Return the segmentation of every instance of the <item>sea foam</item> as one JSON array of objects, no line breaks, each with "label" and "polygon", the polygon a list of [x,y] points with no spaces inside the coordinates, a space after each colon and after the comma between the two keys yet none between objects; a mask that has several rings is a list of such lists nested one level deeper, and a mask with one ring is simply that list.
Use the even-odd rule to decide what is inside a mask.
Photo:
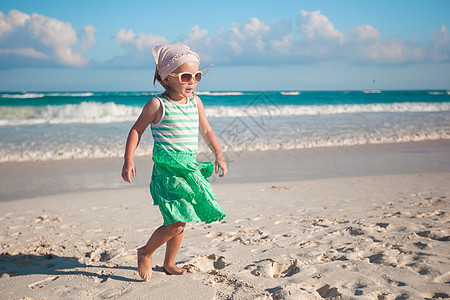
[{"label": "sea foam", "polygon": [[300,92],[298,91],[284,91],[280,92],[281,95],[286,96],[295,96],[300,95]]},{"label": "sea foam", "polygon": [[45,97],[45,94],[41,93],[22,93],[20,94],[2,94],[1,97],[3,98],[20,99],[28,99],[37,98],[41,98]]},{"label": "sea foam", "polygon": [[[141,107],[116,104],[111,102],[107,103],[91,102],[82,102],[79,104],[74,104],[46,106],[24,106],[18,107],[0,106],[0,126],[30,125],[39,124],[54,124],[85,123],[99,124],[123,122],[128,122],[136,120],[142,109]],[[450,102],[425,103],[423,102],[403,102],[405,103],[346,105],[313,105],[307,106],[293,105],[275,106],[277,105],[263,106],[214,106],[206,107],[205,111],[208,118],[260,117],[304,116],[342,114],[369,113],[392,112],[400,113],[407,112],[439,112],[450,111]]]},{"label": "sea foam", "polygon": [[64,92],[60,93],[56,92],[51,92],[53,93],[7,93],[1,94],[1,98],[20,99],[31,99],[35,98],[52,97],[90,97],[94,96],[94,92]]},{"label": "sea foam", "polygon": [[34,125],[39,124],[58,124],[81,123],[103,124],[108,123],[124,122],[136,120],[139,115],[142,108],[133,106],[122,105],[113,103],[83,102],[79,104],[72,104],[52,106],[40,106],[4,107],[0,107],[0,126]]},{"label": "sea foam", "polygon": [[243,92],[216,92],[204,91],[200,91],[195,93],[198,95],[215,96],[242,96],[243,94]]},{"label": "sea foam", "polygon": [[[245,143],[222,143],[221,148],[228,160],[234,153],[260,151],[303,149],[321,147],[328,147],[349,146],[375,144],[413,142],[446,139],[450,139],[450,132],[445,130],[437,130],[430,132],[423,132],[409,133],[401,135],[397,134],[392,134],[387,136],[373,135],[366,135],[346,137],[312,138],[285,141]],[[78,143],[76,144],[67,145],[59,144],[52,147],[20,149],[7,149],[0,150],[0,162],[38,161],[73,159],[104,158],[122,157],[124,149],[121,145],[107,145],[103,144],[89,145]],[[146,156],[151,155],[153,147],[147,144],[140,146],[136,151],[135,156]],[[209,150],[203,141],[199,145],[199,153],[203,152],[208,153]]]},{"label": "sea foam", "polygon": [[204,108],[208,117],[216,118],[231,117],[263,117],[286,116],[319,115],[344,114],[365,113],[396,112],[396,113],[411,112],[437,112],[450,111],[450,102],[440,103],[408,102],[396,103],[384,104],[380,103],[356,105],[314,105],[308,106],[292,105],[278,106],[274,105],[266,106],[249,106],[245,107],[227,106],[218,106]]}]

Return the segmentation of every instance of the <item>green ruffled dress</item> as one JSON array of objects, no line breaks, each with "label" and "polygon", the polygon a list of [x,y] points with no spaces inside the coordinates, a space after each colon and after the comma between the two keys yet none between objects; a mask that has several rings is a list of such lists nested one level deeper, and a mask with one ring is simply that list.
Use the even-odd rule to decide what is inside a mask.
[{"label": "green ruffled dress", "polygon": [[152,126],[152,133],[155,140],[153,152],[153,159],[154,163],[150,186],[150,191],[154,205],[158,205],[166,225],[179,221],[184,222],[196,221],[209,223],[222,220],[226,215],[215,199],[211,186],[207,178],[211,176],[214,170],[212,162],[197,162],[198,122],[197,104],[192,97],[186,105],[178,105],[169,100],[159,98],[164,108],[164,114],[160,123]]},{"label": "green ruffled dress", "polygon": [[210,223],[214,221],[222,220],[226,215],[215,199],[211,186],[207,178],[212,175],[215,166],[210,162],[196,162],[197,152],[191,152],[172,150],[166,149],[155,144],[153,155],[154,166],[150,186],[150,190],[154,205],[158,205],[164,220],[164,226],[178,221],[183,222],[188,222],[193,221]]}]

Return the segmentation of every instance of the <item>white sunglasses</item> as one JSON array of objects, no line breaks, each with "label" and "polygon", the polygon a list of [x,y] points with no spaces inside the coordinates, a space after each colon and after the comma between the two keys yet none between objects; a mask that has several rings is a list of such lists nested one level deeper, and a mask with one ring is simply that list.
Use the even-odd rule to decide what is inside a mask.
[{"label": "white sunglasses", "polygon": [[178,77],[180,83],[186,83],[190,82],[192,78],[193,78],[195,82],[200,82],[203,76],[203,72],[199,71],[194,74],[188,72],[174,73],[169,73],[169,76],[176,77]]}]

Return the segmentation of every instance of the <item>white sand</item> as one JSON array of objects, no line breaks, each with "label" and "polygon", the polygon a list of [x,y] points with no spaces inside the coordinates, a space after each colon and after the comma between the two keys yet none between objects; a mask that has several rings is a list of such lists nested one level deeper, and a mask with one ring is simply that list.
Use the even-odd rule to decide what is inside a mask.
[{"label": "white sand", "polygon": [[161,222],[159,211],[152,206],[146,187],[89,191],[4,202],[0,202],[0,299],[317,299],[326,298],[349,299],[401,299],[448,298],[450,294],[450,228],[449,224],[450,172],[436,173],[420,173],[264,182],[215,184],[214,189],[219,202],[227,213],[227,217],[220,223],[205,224],[189,223],[186,227],[184,240],[177,257],[178,265],[189,267],[190,273],[185,276],[168,276],[158,267],[163,263],[164,247],[156,252],[153,259],[153,276],[149,283],[141,282],[136,270],[136,249],[144,244],[152,232]]}]

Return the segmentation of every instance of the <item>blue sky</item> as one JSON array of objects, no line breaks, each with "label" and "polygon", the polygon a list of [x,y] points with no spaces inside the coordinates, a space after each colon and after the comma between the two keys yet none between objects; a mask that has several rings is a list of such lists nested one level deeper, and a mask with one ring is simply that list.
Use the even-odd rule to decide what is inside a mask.
[{"label": "blue sky", "polygon": [[200,54],[202,66],[215,64],[197,89],[203,90],[343,90],[366,89],[450,89],[450,1],[418,1],[414,0],[376,1],[355,0],[351,1],[264,1],[170,1],[169,8],[163,1],[49,1],[1,0],[0,5],[0,91],[74,91],[155,90],[152,84],[154,65],[150,47],[160,43],[185,43]]}]

